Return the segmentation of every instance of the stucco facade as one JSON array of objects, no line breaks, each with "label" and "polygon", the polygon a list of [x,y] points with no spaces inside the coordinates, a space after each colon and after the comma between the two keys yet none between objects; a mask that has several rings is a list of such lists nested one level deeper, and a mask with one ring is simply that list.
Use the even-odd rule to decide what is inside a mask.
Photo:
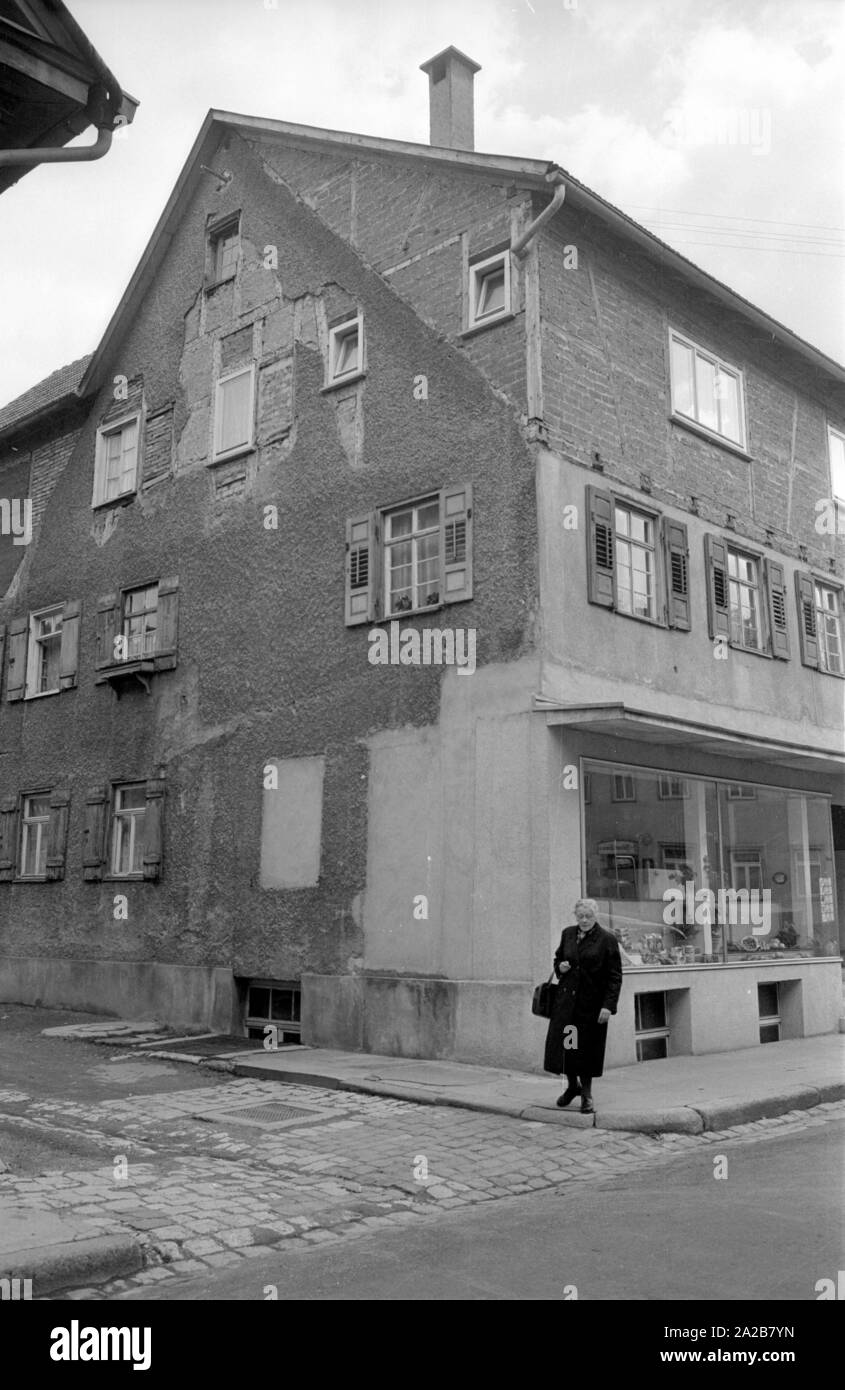
[{"label": "stucco facade", "polygon": [[[636,994],[665,997],[669,1053],[760,1044],[756,984],[780,981],[780,1035],[795,1037],[833,1030],[840,1011],[838,948],[821,879],[843,877],[843,846],[833,842],[830,803],[841,805],[842,678],[802,662],[794,574],[811,573],[840,592],[843,567],[835,536],[815,530],[814,499],[828,496],[827,424],[845,422],[842,382],[725,306],[592,214],[566,204],[517,257],[507,249],[543,207],[542,170],[315,132],[212,117],[73,405],[54,410],[51,485],[39,485],[38,529],[12,568],[0,615],[9,635],[2,701],[5,806],[0,864],[0,997],[161,1017],[172,1024],[241,1030],[272,988],[301,991],[301,1038],[318,1044],[539,1068],[544,1027],[528,1006],[575,899],[591,888],[589,767],[671,774],[699,789],[701,838],[637,854],[629,887],[724,839],[723,788],[746,784],[824,800],[827,840],[807,834],[822,803],[800,801],[804,840],[789,840],[806,877],[806,950],[784,956],[630,965],[607,1053],[611,1066],[637,1060]],[[590,504],[596,490],[686,535],[685,627],[662,621],[663,589],[648,622],[594,601]],[[706,538],[717,534],[784,571],[786,653],[714,648]],[[390,609],[388,529],[404,503],[436,507],[445,538],[447,498],[465,495],[472,591],[447,603],[445,540],[433,604]],[[673,328],[742,371],[747,432],[742,451],[673,419],[668,343]],[[20,685],[21,623],[57,604],[79,629],[76,662],[49,696]],[[475,666],[374,663],[371,633],[394,620],[406,632],[473,631]],[[133,677],[108,652],[127,590],[168,594],[168,647],[154,647]],[[102,442],[137,417],[140,442],[136,486],[91,508]],[[474,268],[487,253],[508,257],[506,313],[468,325]],[[240,374],[251,383],[249,444],[219,457],[222,385]],[[130,875],[117,873],[119,792],[145,788],[145,844]],[[21,829],[35,793],[51,796],[48,876],[23,873]],[[367,612],[349,621],[354,519],[369,518]],[[330,380],[337,326],[358,317],[359,372]],[[12,487],[27,426],[0,420],[0,476]],[[215,278],[218,232],[237,226],[237,269]],[[599,906],[623,920],[618,892]],[[199,173],[200,158],[227,181]]]}]

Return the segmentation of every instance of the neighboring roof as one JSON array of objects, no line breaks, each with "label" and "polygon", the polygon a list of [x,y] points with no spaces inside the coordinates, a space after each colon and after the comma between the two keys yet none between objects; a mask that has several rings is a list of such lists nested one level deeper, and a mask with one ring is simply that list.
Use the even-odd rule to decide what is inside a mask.
[{"label": "neighboring roof", "polygon": [[[97,386],[102,378],[113,342],[122,335],[124,323],[131,321],[164,256],[187,203],[203,174],[202,168],[223,132],[233,131],[246,136],[275,137],[282,141],[335,152],[340,150],[400,160],[422,160],[429,165],[498,179],[507,178],[520,186],[551,195],[548,175],[560,168],[552,162],[433,147],[410,142],[329,130],[212,109],[207,115],[147,247],[91,361],[80,388],[83,394]],[[663,265],[710,294],[834,380],[845,384],[845,368],[713,277],[561,169],[566,182],[566,205],[582,208],[596,216]]]},{"label": "neighboring roof", "polygon": [[[57,151],[91,125],[107,130],[132,121],[137,101],[123,92],[119,84],[61,0],[0,0],[0,86],[3,98],[0,107],[0,150],[5,155],[23,150]],[[0,192],[14,184],[41,161],[22,164],[4,159],[0,167]]]},{"label": "neighboring roof", "polygon": [[68,398],[78,399],[77,392],[87,367],[94,354],[89,354],[61,368],[0,409],[0,435],[20,428],[45,412],[56,407]]}]

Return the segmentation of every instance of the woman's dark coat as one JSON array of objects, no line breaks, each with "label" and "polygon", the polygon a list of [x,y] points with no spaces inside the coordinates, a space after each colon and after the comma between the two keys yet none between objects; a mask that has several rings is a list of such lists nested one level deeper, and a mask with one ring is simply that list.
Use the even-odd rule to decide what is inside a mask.
[{"label": "woman's dark coat", "polygon": [[[578,926],[564,928],[554,959],[554,969],[559,978],[553,1014],[549,1024],[545,1048],[544,1069],[559,1076],[564,1071],[568,1077],[583,1075],[598,1077],[602,1075],[608,1025],[598,1023],[599,1012],[603,1007],[615,1014],[622,983],[622,970],[618,942],[614,935],[596,923],[578,946]],[[570,970],[561,974],[558,968],[563,960],[570,962]],[[571,1045],[565,1046],[564,1029],[574,1025],[574,1031],[566,1036]]]}]

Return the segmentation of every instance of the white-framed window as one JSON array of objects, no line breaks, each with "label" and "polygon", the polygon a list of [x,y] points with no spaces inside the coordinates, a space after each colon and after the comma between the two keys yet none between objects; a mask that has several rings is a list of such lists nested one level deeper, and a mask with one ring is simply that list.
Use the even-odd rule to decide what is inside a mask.
[{"label": "white-framed window", "polygon": [[614,772],[612,780],[612,791],[611,795],[614,802],[631,802],[636,800],[636,790],[634,778],[632,774],[620,772]]},{"label": "white-framed window", "polygon": [[216,384],[215,403],[213,460],[217,460],[229,457],[252,447],[254,420],[254,387],[255,369],[252,363],[245,367],[240,367],[221,377]]},{"label": "white-framed window", "polygon": [[437,606],[440,602],[440,499],[435,496],[384,513],[384,590],[386,597],[386,616]]},{"label": "white-framed window", "polygon": [[473,328],[495,320],[510,313],[511,288],[510,283],[510,255],[507,250],[475,262],[469,266],[469,280],[468,327]]},{"label": "white-framed window", "polygon": [[364,369],[363,315],[359,314],[331,328],[329,332],[328,385],[359,375]]},{"label": "white-framed window", "polygon": [[728,546],[727,551],[730,624],[730,639],[733,644],[752,650],[764,650],[759,558]]},{"label": "white-framed window", "polygon": [[756,787],[750,784],[738,783],[729,783],[727,786],[727,799],[736,801],[745,800],[756,800]]},{"label": "white-framed window", "polygon": [[656,544],[654,518],[618,502],[615,505],[614,529],[616,568],[616,609],[622,613],[654,620],[656,616]]},{"label": "white-framed window", "polygon": [[123,656],[126,661],[135,661],[154,655],[156,651],[158,616],[158,583],[122,591],[122,615],[121,634],[125,640]]},{"label": "white-framed window", "polygon": [[845,433],[829,426],[828,435],[829,459],[832,497],[845,507]]},{"label": "white-framed window", "polygon": [[123,785],[114,787],[113,808],[111,874],[118,877],[143,876],[143,847],[146,810],[146,788],[144,783]]},{"label": "white-framed window", "polygon": [[46,878],[46,869],[48,834],[50,818],[50,794],[46,792],[24,795],[22,801],[20,854],[20,865],[19,876],[23,878]]},{"label": "white-framed window", "polygon": [[670,331],[670,370],[673,413],[693,422],[709,432],[729,441],[744,450],[746,446],[743,377],[742,372],[675,331]]},{"label": "white-framed window", "polygon": [[99,506],[135,492],[137,486],[140,416],[136,413],[119,421],[100,427],[97,434],[94,488],[92,506]]},{"label": "white-framed window", "polygon": [[63,616],[63,606],[31,613],[26,673],[26,697],[31,698],[39,695],[58,692],[60,688],[60,668]]},{"label": "white-framed window", "polygon": [[238,267],[240,252],[240,214],[212,228],[209,234],[208,280],[213,285],[235,277]]},{"label": "white-framed window", "polygon": [[658,781],[658,798],[663,800],[688,799],[690,794],[689,785],[686,779],[668,774],[659,774]]},{"label": "white-framed window", "polygon": [[843,663],[842,616],[839,590],[819,582],[814,582],[817,636],[819,651],[819,663],[822,670],[838,674],[845,674]]}]

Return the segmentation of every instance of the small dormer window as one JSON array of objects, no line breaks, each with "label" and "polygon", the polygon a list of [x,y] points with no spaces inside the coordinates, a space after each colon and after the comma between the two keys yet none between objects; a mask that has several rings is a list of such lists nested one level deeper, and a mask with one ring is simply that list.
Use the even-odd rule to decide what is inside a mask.
[{"label": "small dormer window", "polygon": [[468,328],[472,328],[484,325],[510,314],[510,268],[509,255],[506,251],[493,256],[487,257],[470,266],[469,276]]},{"label": "small dormer window", "polygon": [[360,375],[364,371],[363,358],[363,316],[359,314],[331,328],[329,332],[329,368],[327,385],[333,385]]}]

